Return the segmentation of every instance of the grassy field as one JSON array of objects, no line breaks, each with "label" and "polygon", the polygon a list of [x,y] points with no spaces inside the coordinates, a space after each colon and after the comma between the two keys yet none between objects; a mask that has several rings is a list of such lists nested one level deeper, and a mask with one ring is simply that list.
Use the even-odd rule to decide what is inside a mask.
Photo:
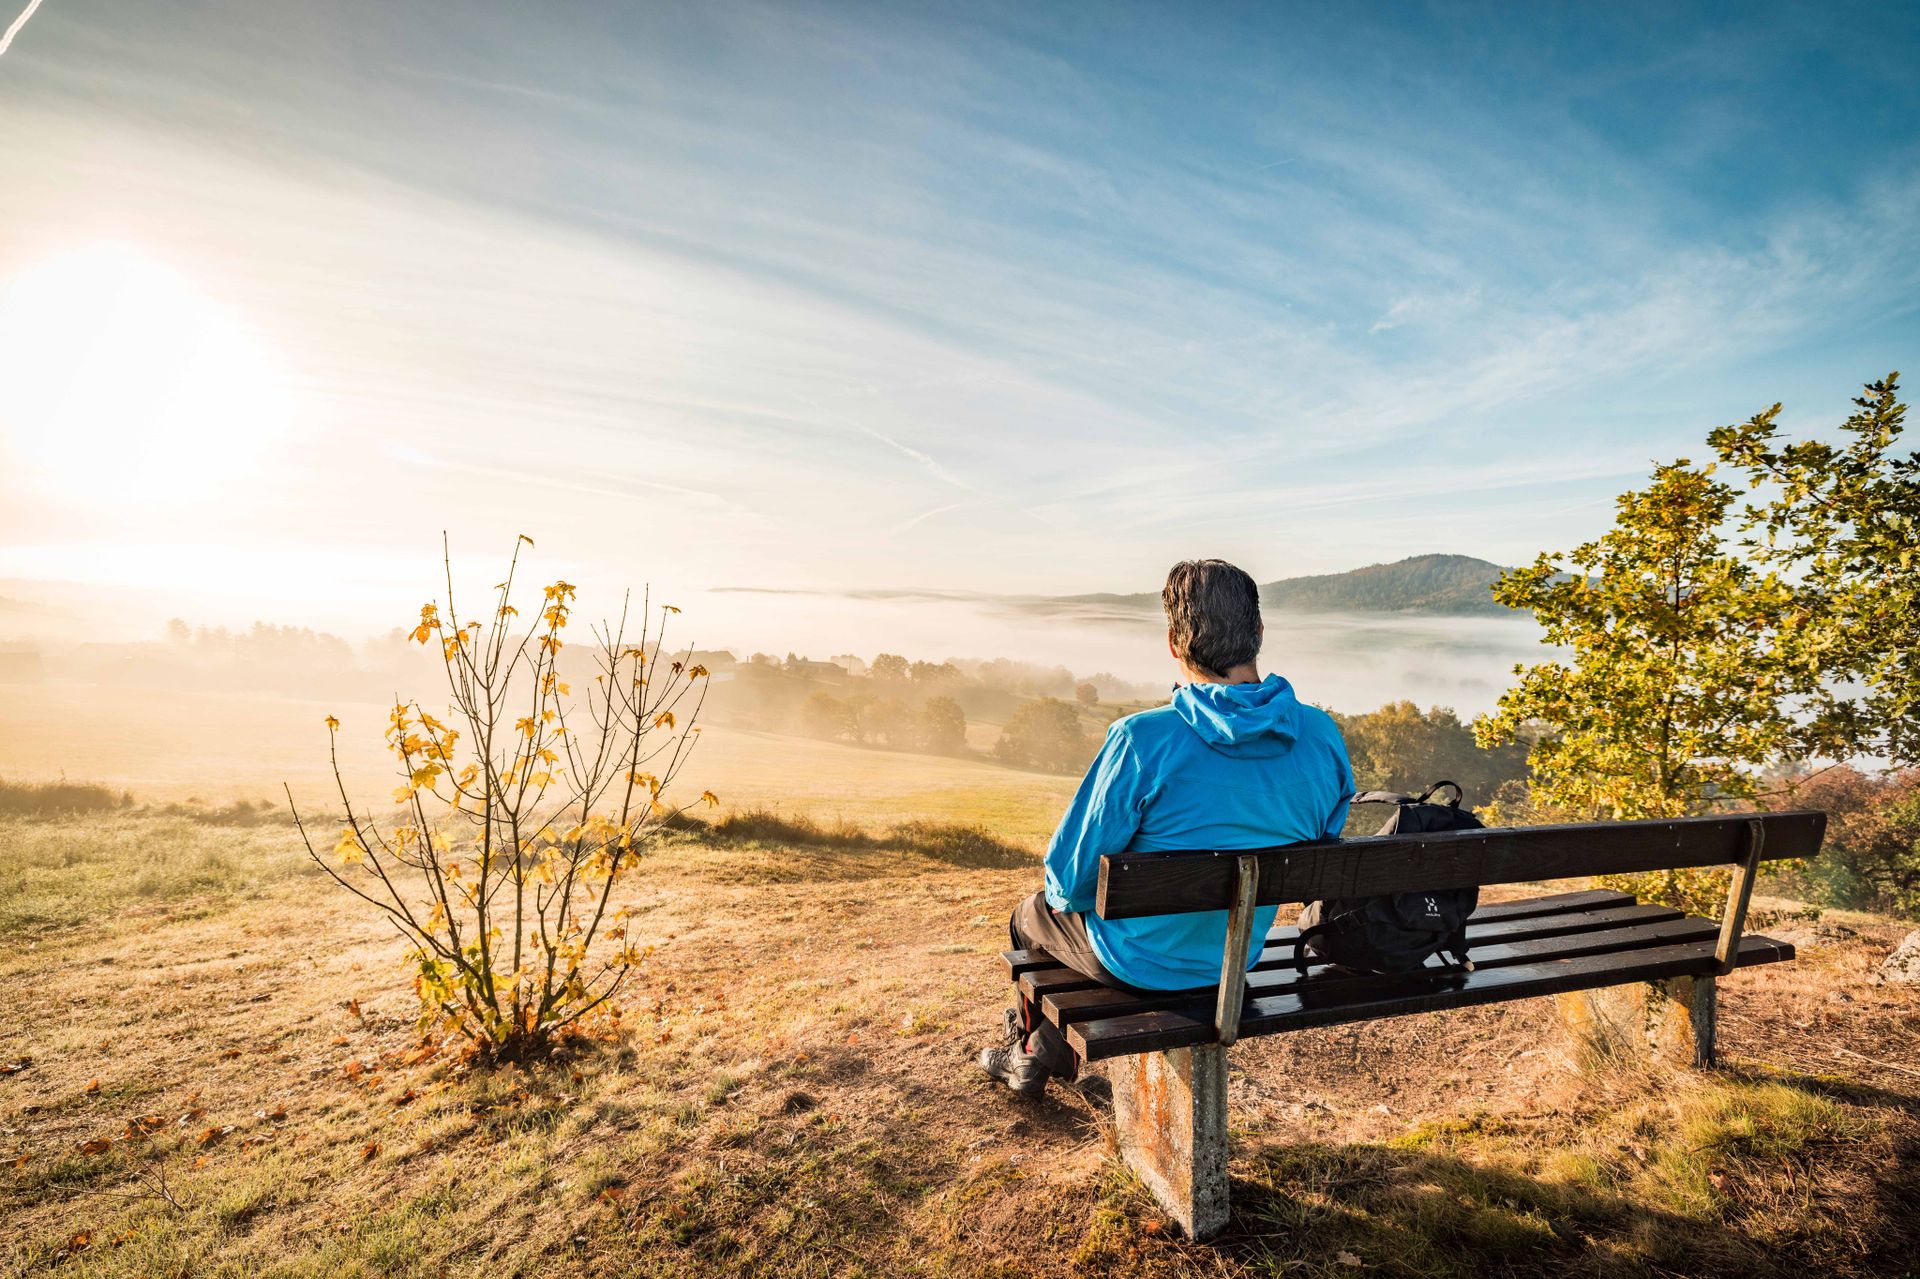
[{"label": "grassy field", "polygon": [[[303,806],[337,812],[322,721],[329,713],[341,719],[341,767],[356,795],[384,796],[395,784],[379,738],[389,711],[384,705],[54,684],[6,687],[0,694],[0,778],[35,781],[65,776],[132,790],[145,800],[223,804],[239,799],[283,805],[282,782],[289,783]],[[1077,779],[1005,768],[993,762],[888,751],[713,725],[706,728],[678,789],[690,797],[710,788],[735,808],[771,808],[828,821],[889,822],[910,817],[985,823],[1014,840],[1043,841]],[[994,729],[975,725],[990,746]]]},{"label": "grassy field", "polygon": [[[626,1031],[546,1067],[475,1072],[416,1040],[399,939],[303,863],[289,829],[135,810],[0,824],[0,1266],[9,1274],[97,1276],[779,1275],[1158,1276],[1911,1274],[1920,1249],[1920,1008],[1912,995],[1870,984],[1870,965],[1898,933],[1888,921],[1827,916],[1803,941],[1800,962],[1740,973],[1724,983],[1722,1042],[1731,1068],[1709,1075],[1581,1074],[1543,1000],[1248,1041],[1233,1053],[1234,1223],[1215,1246],[1180,1242],[1107,1152],[1108,1097],[1097,1072],[1037,1103],[1018,1103],[977,1077],[970,1058],[999,1016],[1005,913],[1034,883],[1033,840],[956,842],[935,826],[890,833],[859,777],[826,804],[869,821],[870,840],[687,836],[650,861],[632,887],[636,938],[658,950],[622,1003]],[[921,784],[914,807],[961,816],[970,770],[956,765]],[[1043,792],[979,794],[996,822],[1041,812]],[[810,770],[832,747],[772,742]]]}]

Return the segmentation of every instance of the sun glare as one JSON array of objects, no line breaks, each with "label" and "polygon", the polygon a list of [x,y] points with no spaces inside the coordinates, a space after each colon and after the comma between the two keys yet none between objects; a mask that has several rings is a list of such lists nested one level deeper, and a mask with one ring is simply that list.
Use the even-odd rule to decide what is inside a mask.
[{"label": "sun glare", "polygon": [[289,409],[287,382],[274,351],[240,314],[196,289],[191,281],[138,251],[119,245],[97,245],[47,258],[0,283],[0,451],[11,474],[67,498],[85,502],[146,505],[198,498],[243,480],[257,468],[264,443],[285,430]]}]

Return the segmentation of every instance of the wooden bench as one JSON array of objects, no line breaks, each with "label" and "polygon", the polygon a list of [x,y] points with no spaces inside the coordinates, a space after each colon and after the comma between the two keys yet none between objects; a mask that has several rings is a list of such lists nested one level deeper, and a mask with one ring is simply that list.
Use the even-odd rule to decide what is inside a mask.
[{"label": "wooden bench", "polygon": [[[1691,1065],[1712,1065],[1716,979],[1737,967],[1792,959],[1792,945],[1741,931],[1760,859],[1807,857],[1819,851],[1826,814],[1793,812],[1381,836],[1253,850],[1114,854],[1102,858],[1095,913],[1107,920],[1225,909],[1229,912],[1220,984],[1198,990],[1141,996],[1094,982],[1035,949],[1005,953],[1018,988],[1088,1061],[1119,1059],[1110,1070],[1119,1152],[1189,1236],[1208,1238],[1227,1221],[1226,1048],[1243,1037],[1554,994],[1576,1031]],[[1255,908],[1328,898],[1715,866],[1735,867],[1723,918],[1717,922],[1606,890],[1574,892],[1482,905],[1467,925],[1473,971],[1462,975],[1361,976],[1315,964],[1302,976],[1295,966],[1296,929],[1280,926],[1266,936],[1251,972],[1246,965]]]}]

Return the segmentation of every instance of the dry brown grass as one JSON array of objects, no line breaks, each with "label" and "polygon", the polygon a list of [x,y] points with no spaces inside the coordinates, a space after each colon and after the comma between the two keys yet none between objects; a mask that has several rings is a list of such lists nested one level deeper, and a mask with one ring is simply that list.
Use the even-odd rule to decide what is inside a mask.
[{"label": "dry brown grass", "polygon": [[1022,1105],[977,1078],[969,1059],[998,1016],[1005,914],[1036,876],[1004,843],[932,826],[883,833],[746,813],[710,832],[688,832],[644,869],[633,935],[658,950],[623,1005],[625,1033],[542,1068],[474,1074],[416,1044],[398,940],[303,866],[287,831],[150,816],[0,826],[0,870],[26,865],[36,901],[73,901],[0,936],[0,1062],[30,1064],[0,1078],[0,1202],[8,1273],[118,1275],[1351,1275],[1344,1252],[1375,1274],[1909,1274],[1915,1238],[1916,1002],[1865,980],[1887,926],[1858,918],[1855,935],[1807,945],[1803,962],[1741,974],[1725,983],[1724,1042],[1739,1068],[1713,1076],[1592,1078],[1572,1072],[1544,1001],[1252,1040],[1234,1051],[1235,1223],[1217,1246],[1179,1242],[1105,1152],[1106,1097],[1099,1077]]}]

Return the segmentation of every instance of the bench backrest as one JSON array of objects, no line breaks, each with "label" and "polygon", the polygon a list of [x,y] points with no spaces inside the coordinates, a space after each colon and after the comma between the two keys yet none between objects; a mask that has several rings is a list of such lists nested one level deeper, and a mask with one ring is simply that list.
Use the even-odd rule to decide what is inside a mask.
[{"label": "bench backrest", "polygon": [[1792,811],[1671,819],[1383,835],[1251,850],[1120,853],[1101,858],[1096,913],[1107,920],[1230,908],[1236,905],[1238,861],[1250,855],[1259,865],[1253,904],[1263,906],[1331,898],[1740,863],[1760,852],[1769,859],[1812,856],[1819,849],[1827,817],[1821,811]]},{"label": "bench backrest", "polygon": [[1237,1036],[1255,908],[1311,900],[1731,864],[1734,868],[1716,953],[1720,973],[1732,971],[1756,872],[1762,858],[1808,857],[1818,852],[1827,821],[1824,812],[1792,811],[1658,820],[1396,834],[1250,850],[1109,854],[1101,859],[1096,912],[1107,920],[1221,909],[1230,911],[1216,1003],[1216,1035],[1221,1046],[1232,1045]]}]

